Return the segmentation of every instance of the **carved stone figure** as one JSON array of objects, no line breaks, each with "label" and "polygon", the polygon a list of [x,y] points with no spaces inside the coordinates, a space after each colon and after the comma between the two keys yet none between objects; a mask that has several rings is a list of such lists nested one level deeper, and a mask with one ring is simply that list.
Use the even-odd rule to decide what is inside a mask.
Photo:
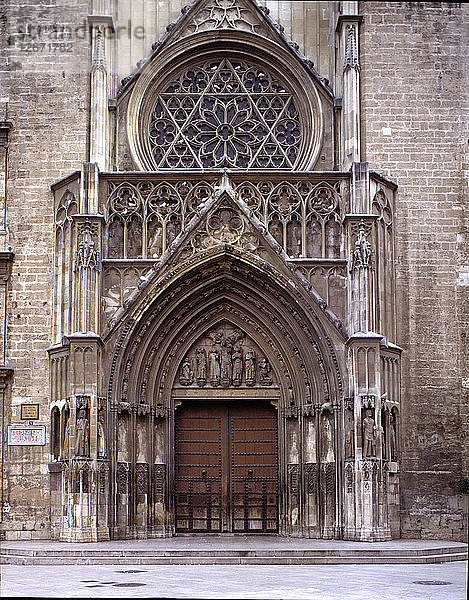
[{"label": "carved stone figure", "polygon": [[271,366],[269,362],[265,357],[259,358],[258,368],[259,366],[259,380],[261,385],[272,385]]},{"label": "carved stone figure", "polygon": [[255,351],[251,348],[246,352],[245,357],[245,377],[246,385],[251,386],[255,384],[256,373],[255,360],[256,356]]},{"label": "carved stone figure", "polygon": [[95,248],[95,243],[92,236],[92,232],[90,228],[86,228],[83,232],[83,236],[78,245],[78,248],[75,259],[75,269],[82,268],[96,268],[98,261],[98,254]]},{"label": "carved stone figure", "polygon": [[351,411],[346,411],[345,416],[345,458],[354,458],[354,437],[353,414]]},{"label": "carved stone figure", "polygon": [[122,223],[118,220],[114,220],[111,224],[109,228],[108,255],[111,258],[123,258],[123,228]]},{"label": "carved stone figure", "polygon": [[191,385],[193,381],[193,377],[192,362],[190,358],[186,357],[182,363],[179,381],[181,385]]},{"label": "carved stone figure", "polygon": [[199,347],[196,352],[196,378],[197,384],[201,387],[205,386],[207,379],[207,359],[205,349]]},{"label": "carved stone figure", "polygon": [[127,256],[130,258],[137,258],[141,257],[142,241],[142,235],[141,222],[135,219],[130,221],[127,230]]},{"label": "carved stone figure", "polygon": [[149,241],[148,250],[148,256],[151,258],[156,258],[160,256],[162,252],[162,229],[158,223],[154,228],[153,234]]},{"label": "carved stone figure", "polygon": [[76,428],[77,430],[77,456],[82,456],[86,457],[89,456],[89,421],[86,415],[86,410],[80,410],[78,416]]},{"label": "carved stone figure", "polygon": [[373,415],[373,411],[367,409],[365,418],[363,420],[363,455],[366,457],[372,457],[376,456],[376,435],[377,429]]},{"label": "carved stone figure", "polygon": [[292,253],[295,258],[299,258],[301,256],[302,246],[302,241],[301,226],[297,223],[293,226],[292,233]]},{"label": "carved stone figure", "polygon": [[280,225],[278,221],[273,221],[270,228],[270,232],[279,245],[283,246],[283,239],[282,230]]},{"label": "carved stone figure", "polygon": [[232,347],[228,338],[226,338],[222,344],[221,351],[221,358],[222,362],[221,367],[221,381],[224,386],[229,386],[232,381],[232,373],[233,369],[231,351],[232,353]]},{"label": "carved stone figure", "polygon": [[322,417],[322,437],[321,441],[322,451],[322,458],[324,462],[333,462],[334,458],[332,428],[329,415],[331,413],[325,412]]},{"label": "carved stone figure", "polygon": [[365,225],[362,220],[360,224],[357,239],[355,243],[355,250],[353,251],[352,262],[352,268],[354,269],[360,267],[371,267],[373,263],[373,256],[370,243],[367,239],[367,235]]},{"label": "carved stone figure", "polygon": [[68,414],[69,416],[68,410],[64,417],[66,420],[66,424],[65,426],[63,443],[61,459],[68,459],[69,457],[69,453],[70,431],[70,420]]},{"label": "carved stone figure", "polygon": [[221,372],[220,359],[220,353],[214,349],[209,352],[209,379],[212,386],[218,386],[220,383]]},{"label": "carved stone figure", "polygon": [[177,234],[176,227],[174,223],[170,222],[167,227],[166,232],[167,243],[166,247],[169,248],[177,236]]},{"label": "carved stone figure", "polygon": [[242,351],[240,346],[236,346],[233,351],[232,356],[232,363],[233,367],[232,380],[233,386],[239,387],[242,383],[243,363]]},{"label": "carved stone figure", "polygon": [[104,421],[105,415],[101,410],[98,415],[97,430],[97,447],[98,457],[105,457],[106,455],[105,445],[104,426]]}]

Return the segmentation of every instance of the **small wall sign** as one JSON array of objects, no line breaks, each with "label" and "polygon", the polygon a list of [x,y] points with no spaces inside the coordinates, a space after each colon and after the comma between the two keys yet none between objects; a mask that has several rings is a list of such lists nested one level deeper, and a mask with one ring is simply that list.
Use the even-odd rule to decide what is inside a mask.
[{"label": "small wall sign", "polygon": [[39,404],[21,404],[20,409],[20,416],[21,420],[26,420],[30,421],[39,419]]},{"label": "small wall sign", "polygon": [[30,427],[22,425],[12,425],[8,427],[8,445],[15,446],[40,446],[45,445],[46,441],[45,426],[36,426]]}]

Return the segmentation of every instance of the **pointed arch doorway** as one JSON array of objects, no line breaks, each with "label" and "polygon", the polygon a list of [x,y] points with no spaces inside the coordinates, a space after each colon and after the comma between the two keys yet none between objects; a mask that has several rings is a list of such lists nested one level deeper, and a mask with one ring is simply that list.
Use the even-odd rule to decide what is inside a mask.
[{"label": "pointed arch doorway", "polygon": [[[332,368],[334,364],[317,333],[318,321],[313,325],[287,286],[278,286],[270,271],[266,274],[256,259],[221,245],[210,251],[201,269],[199,259],[161,290],[157,288],[151,302],[132,329],[116,363],[116,393],[122,399],[115,414],[116,452],[115,538],[131,535],[134,527],[151,536],[191,533],[278,533],[292,536],[335,537],[339,519],[337,452],[340,425],[338,412],[330,400],[336,393]],[[132,495],[133,473],[143,493]],[[130,398],[139,398],[137,410],[132,414]],[[266,427],[260,425],[264,417],[270,421]],[[294,319],[287,309],[295,306]],[[210,424],[199,422],[214,416]]]}]

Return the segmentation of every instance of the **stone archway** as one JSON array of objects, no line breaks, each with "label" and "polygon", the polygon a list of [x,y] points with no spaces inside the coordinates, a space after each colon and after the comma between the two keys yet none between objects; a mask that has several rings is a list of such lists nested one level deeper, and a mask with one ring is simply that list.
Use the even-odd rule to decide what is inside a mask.
[{"label": "stone archway", "polygon": [[[175,425],[178,406],[196,402],[229,403],[237,407],[262,400],[275,405],[278,443],[278,528],[281,534],[316,537],[340,536],[340,449],[341,440],[336,365],[323,341],[328,337],[319,334],[309,315],[293,295],[259,268],[231,250],[219,248],[207,254],[205,268],[194,267],[174,279],[161,295],[146,301],[146,308],[134,323],[129,321],[117,346],[123,348],[114,361],[116,372],[113,395],[117,399],[111,409],[111,493],[114,537],[173,535],[178,528],[176,521],[176,443]],[[242,371],[240,380],[235,362],[240,345]],[[197,364],[197,354],[205,356],[205,368]],[[210,363],[210,348],[219,354]]]}]

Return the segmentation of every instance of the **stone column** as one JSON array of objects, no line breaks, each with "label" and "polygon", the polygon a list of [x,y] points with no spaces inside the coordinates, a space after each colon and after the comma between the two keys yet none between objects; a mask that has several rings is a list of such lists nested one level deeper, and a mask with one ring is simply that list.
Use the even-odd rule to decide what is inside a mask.
[{"label": "stone column", "polygon": [[0,534],[3,529],[2,523],[4,519],[4,515],[10,508],[8,500],[8,494],[7,483],[8,479],[5,467],[5,459],[7,444],[7,424],[9,421],[9,411],[7,405],[7,400],[6,393],[8,381],[14,370],[6,367],[0,367],[0,381],[1,425],[0,461],[0,484],[1,488],[0,503]]},{"label": "stone column", "polygon": [[342,13],[339,17],[336,30],[338,37],[343,72],[341,84],[342,92],[342,111],[341,127],[342,137],[341,144],[342,166],[343,171],[350,168],[353,163],[360,161],[360,74],[358,37],[360,18],[358,14],[358,2],[342,2]]},{"label": "stone column", "polygon": [[91,78],[90,117],[90,162],[97,163],[100,170],[108,170],[110,161],[110,132],[108,103],[109,99],[109,81],[110,63],[109,32],[113,32],[113,24],[112,17],[107,16],[89,15],[88,22],[91,30],[92,50]]},{"label": "stone column", "polygon": [[5,251],[9,250],[8,245],[7,214],[7,192],[8,170],[8,145],[9,133],[12,128],[12,123],[7,120],[7,102],[0,102],[0,251]]},{"label": "stone column", "polygon": [[377,307],[380,293],[376,285],[376,216],[372,212],[369,189],[369,172],[367,163],[354,162],[351,166],[352,175],[349,213],[346,218],[348,266],[348,297],[351,335],[347,343],[352,396],[348,399],[343,411],[345,456],[344,463],[344,538],[368,541],[390,539],[387,508],[382,505],[388,502],[386,491],[387,474],[385,470],[386,465],[382,453],[383,431],[381,424],[381,397],[384,392],[381,377],[381,364],[382,346],[386,343],[383,335],[377,331]]},{"label": "stone column", "polygon": [[61,534],[62,539],[70,541],[95,541],[109,538],[108,515],[101,505],[108,493],[108,459],[106,449],[106,431],[108,420],[108,408],[99,396],[99,378],[102,342],[100,335],[101,261],[102,257],[102,228],[103,216],[98,213],[98,166],[94,163],[84,163],[82,167],[79,212],[73,215],[73,234],[69,267],[73,275],[71,279],[72,291],[71,297],[72,315],[70,327],[63,340],[69,358],[66,376],[70,393],[70,424],[68,434],[69,459],[64,474],[66,481],[63,504],[67,510]]}]

